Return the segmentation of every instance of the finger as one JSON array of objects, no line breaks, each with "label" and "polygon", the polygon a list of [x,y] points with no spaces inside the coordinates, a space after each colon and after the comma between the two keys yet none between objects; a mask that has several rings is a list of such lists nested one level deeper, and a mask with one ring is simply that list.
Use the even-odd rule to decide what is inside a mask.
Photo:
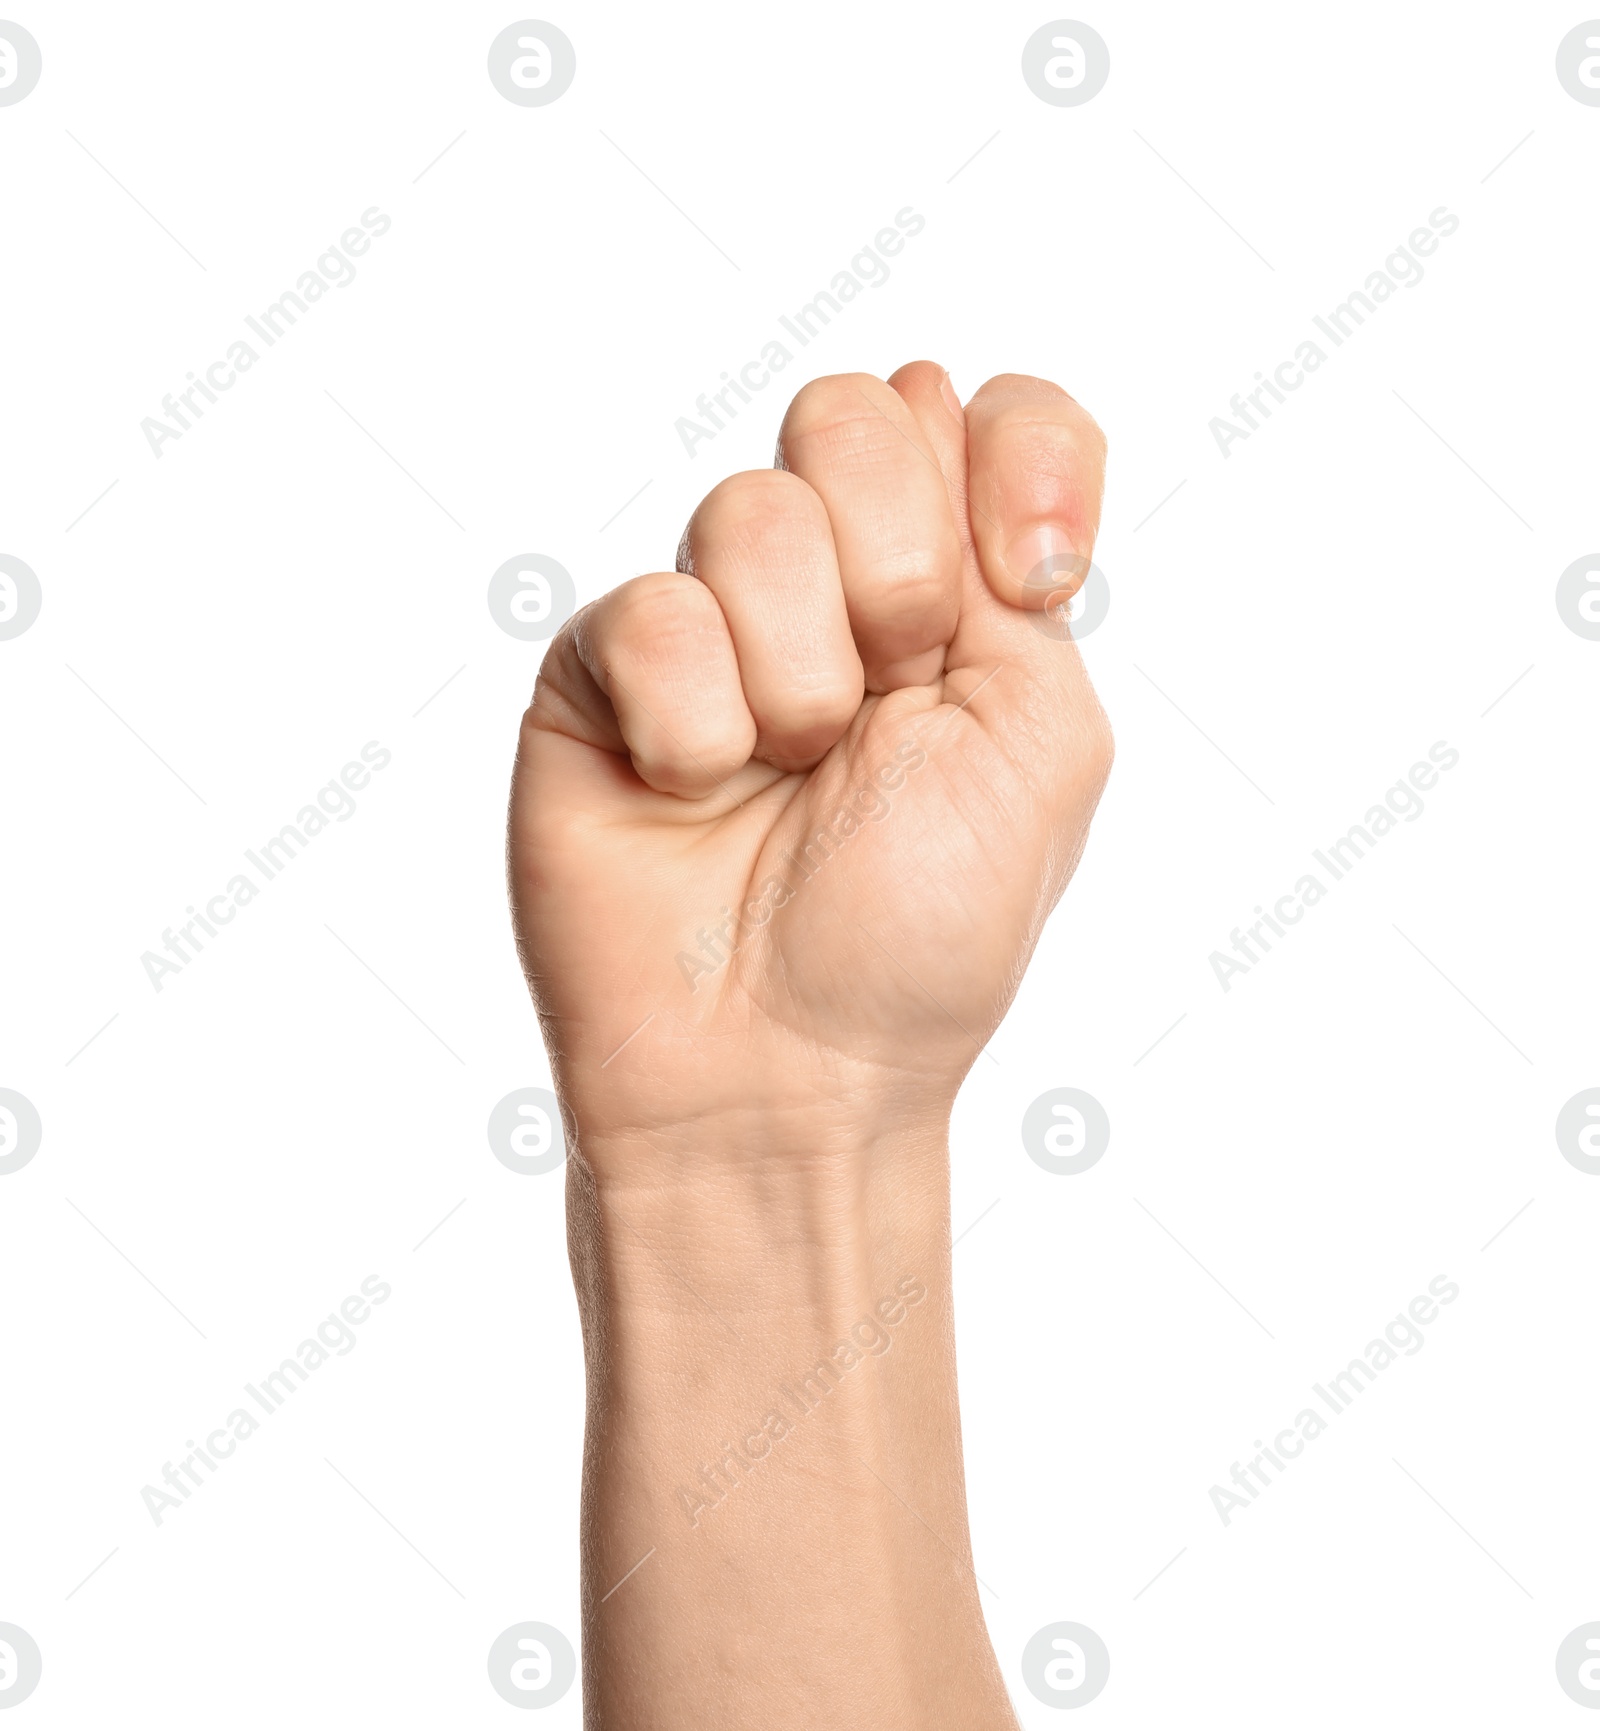
[{"label": "finger", "polygon": [[1037,634],[1038,616],[1004,602],[989,586],[980,567],[969,498],[969,453],[966,414],[946,370],[931,362],[913,362],[894,373],[890,382],[911,408],[944,473],[963,557],[960,613],[956,633],[946,653],[946,682],[958,702],[973,688],[969,673],[982,680],[1000,663],[1016,667],[1032,665],[1043,654],[1055,675],[1072,656],[1051,656]]},{"label": "finger", "polygon": [[[720,786],[749,760],[757,731],[744,698],[731,634],[714,594],[691,576],[663,572],[631,580],[574,616],[558,639],[541,681],[563,696],[581,723],[573,730],[593,743],[626,750],[640,778],[655,790],[688,798],[702,797]],[[608,700],[615,719],[614,733],[592,699],[596,692]]]},{"label": "finger", "polygon": [[943,474],[904,398],[882,381],[864,373],[819,379],[804,387],[789,407],[779,437],[779,464],[808,483],[822,499],[830,518],[849,621],[865,669],[866,688],[880,693],[937,679],[958,614],[960,554]]},{"label": "finger", "polygon": [[887,381],[909,408],[944,478],[958,540],[964,550],[971,546],[967,528],[967,442],[965,413],[948,371],[932,361],[916,361],[903,365]]},{"label": "finger", "polygon": [[784,771],[810,768],[844,734],[860,707],[864,672],[851,633],[827,511],[817,494],[794,474],[769,470],[740,473],[720,483],[697,508],[686,532],[679,563],[713,593],[728,624],[746,703],[758,729],[754,754]]},{"label": "finger", "polygon": [[[994,541],[1001,524],[986,523],[976,499],[968,502],[969,462],[976,466],[977,450],[969,449],[970,413],[985,426],[985,403],[977,399],[964,412],[943,368],[919,361],[897,372],[890,380],[912,408],[944,471],[966,552],[960,621],[946,658],[945,697],[1001,745],[1013,762],[1026,766],[1028,783],[1056,809],[1091,810],[1109,770],[1112,752],[1111,731],[1070,633],[1052,623],[1042,631],[1040,613],[1011,605],[984,579],[975,542],[980,534]],[[1053,574],[1042,587],[1048,593],[1064,576]]]},{"label": "finger", "polygon": [[987,382],[967,405],[971,529],[984,575],[994,594],[1014,606],[1039,609],[1074,594],[1086,575],[1099,523],[1106,450],[1104,435],[1084,409],[1054,383],[1022,375],[1002,375]]}]

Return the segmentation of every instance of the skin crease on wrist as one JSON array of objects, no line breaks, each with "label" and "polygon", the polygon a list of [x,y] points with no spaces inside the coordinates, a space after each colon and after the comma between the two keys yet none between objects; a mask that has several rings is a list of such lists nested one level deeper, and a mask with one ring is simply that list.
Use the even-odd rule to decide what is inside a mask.
[{"label": "skin crease on wrist", "polygon": [[723,479],[692,514],[674,570],[635,578],[575,614],[552,642],[523,721],[512,792],[508,863],[516,934],[566,1116],[570,1247],[588,1368],[582,1519],[585,1722],[590,1731],[829,1726],[840,1731],[1001,1731],[1016,1724],[988,1636],[968,1538],[951,1304],[947,1129],[958,1086],[1012,1000],[1038,936],[1080,857],[1111,760],[1110,731],[1071,638],[1040,619],[1083,579],[1098,523],[1106,446],[1093,420],[1056,384],[1014,373],[992,379],[963,407],[942,367],[915,361],[888,378],[846,374],[806,384],[785,414],[775,468]]}]

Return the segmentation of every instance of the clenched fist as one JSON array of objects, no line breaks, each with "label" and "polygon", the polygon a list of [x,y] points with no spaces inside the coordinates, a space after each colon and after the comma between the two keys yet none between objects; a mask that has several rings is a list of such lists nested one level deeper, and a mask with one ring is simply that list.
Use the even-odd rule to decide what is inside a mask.
[{"label": "clenched fist", "polygon": [[521,730],[510,825],[511,882],[519,944],[571,1123],[586,1157],[687,1129],[702,1150],[786,1139],[786,1125],[811,1147],[850,1144],[889,1121],[942,1121],[963,1075],[1011,1001],[1042,924],[1075,866],[1111,760],[1110,730],[1057,610],[1083,580],[1098,524],[1106,447],[1094,420],[1055,384],[1014,374],[991,379],[963,410],[942,368],[917,361],[889,379],[844,374],[807,384],[787,410],[774,469],[735,474],[710,491],[687,526],[673,571],[637,577],[576,614],[550,647]]}]

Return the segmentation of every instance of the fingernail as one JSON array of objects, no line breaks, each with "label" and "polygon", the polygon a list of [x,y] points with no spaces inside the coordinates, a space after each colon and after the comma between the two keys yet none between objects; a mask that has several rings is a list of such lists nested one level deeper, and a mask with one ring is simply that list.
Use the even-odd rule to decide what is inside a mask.
[{"label": "fingernail", "polygon": [[1053,522],[1033,525],[1017,534],[1008,545],[1005,556],[1008,569],[1019,585],[1032,594],[1047,595],[1073,586],[1087,570],[1087,561],[1075,551],[1065,530]]},{"label": "fingernail", "polygon": [[943,398],[953,415],[959,420],[964,418],[962,406],[958,396],[954,389],[949,373],[945,372],[942,377],[940,389]]}]

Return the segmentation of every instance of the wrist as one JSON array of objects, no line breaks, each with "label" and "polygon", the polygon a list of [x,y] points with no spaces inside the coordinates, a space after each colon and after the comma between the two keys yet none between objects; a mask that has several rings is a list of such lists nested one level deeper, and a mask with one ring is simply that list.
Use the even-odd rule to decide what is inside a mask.
[{"label": "wrist", "polygon": [[778,1315],[835,1317],[905,1277],[937,1278],[949,1258],[947,1126],[943,1120],[870,1131],[812,1121],[814,1135],[764,1114],[741,1114],[737,1122],[575,1139],[569,1162],[569,1242],[584,1307],[669,1320],[691,1312],[771,1322]]}]

